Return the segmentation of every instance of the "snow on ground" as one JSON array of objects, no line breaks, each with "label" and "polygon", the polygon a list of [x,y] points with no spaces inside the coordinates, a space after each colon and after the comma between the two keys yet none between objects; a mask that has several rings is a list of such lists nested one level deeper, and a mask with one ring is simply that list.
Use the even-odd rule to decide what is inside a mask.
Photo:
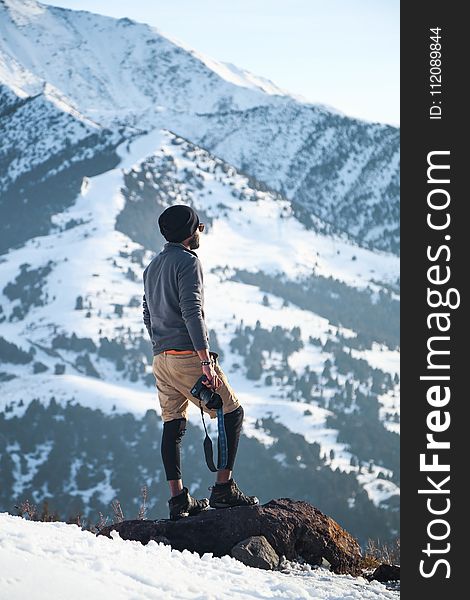
[{"label": "snow on ground", "polygon": [[397,486],[393,482],[381,479],[368,479],[367,474],[358,475],[358,480],[363,486],[369,496],[378,507],[382,502],[386,502],[391,497],[397,494]]},{"label": "snow on ground", "polygon": [[[351,331],[334,326],[326,319],[310,311],[299,308],[292,304],[284,307],[282,299],[269,293],[264,293],[255,286],[233,281],[220,281],[217,276],[210,272],[204,275],[204,283],[206,291],[205,304],[206,321],[209,328],[216,330],[219,343],[223,348],[228,347],[236,328],[242,320],[244,326],[255,327],[258,320],[262,328],[270,329],[279,325],[288,330],[299,326],[301,330],[301,337],[304,347],[298,351],[291,354],[288,360],[289,366],[301,374],[307,365],[313,370],[322,373],[326,353],[321,359],[321,350],[309,343],[309,337],[318,338],[324,344],[330,335],[345,335]],[[263,299],[266,295],[269,305],[263,305]],[[242,357],[238,357],[238,362],[242,361]]]},{"label": "snow on ground", "polygon": [[400,352],[397,350],[391,350],[384,346],[374,342],[371,349],[363,350],[351,349],[351,354],[354,358],[366,360],[372,367],[390,373],[392,376],[400,373]]},{"label": "snow on ground", "polygon": [[[10,444],[6,447],[6,453],[11,459],[15,465],[15,469],[13,475],[15,482],[13,486],[13,497],[19,497],[24,487],[29,485],[33,480],[40,466],[46,461],[53,446],[52,440],[42,444],[38,444],[33,453],[26,453],[22,451],[18,442]],[[21,458],[25,459],[27,465],[26,470],[26,474],[22,474],[21,463]]]},{"label": "snow on ground", "polygon": [[312,371],[321,372],[324,366],[325,354],[321,348],[310,344],[302,349],[291,354],[288,358],[288,363],[290,367],[297,372],[303,372],[307,366]]},{"label": "snow on ground", "polygon": [[336,575],[323,568],[292,571],[288,573],[264,571],[246,566],[231,557],[214,558],[211,554],[200,555],[187,551],[180,552],[152,541],[145,547],[138,542],[121,539],[117,532],[112,533],[113,539],[99,537],[76,526],[58,522],[51,523],[33,522],[0,512],[0,600],[73,600],[110,598],[114,600],[145,599],[165,599],[244,600],[269,598],[327,600],[391,600],[399,597],[399,592],[390,590],[378,582],[368,583],[365,579]]},{"label": "snow on ground", "polygon": [[[383,421],[386,428],[399,434],[400,432],[400,424],[399,420],[400,410],[400,397],[399,386],[395,386],[397,387],[378,397],[381,407],[379,413],[380,417]],[[395,419],[395,415],[398,415],[398,423]]]},{"label": "snow on ground", "polygon": [[[153,409],[160,413],[156,393],[142,386],[133,385],[129,382],[116,384],[91,377],[73,374],[51,375],[46,373],[26,376],[13,379],[7,382],[2,382],[2,396],[0,402],[0,412],[7,405],[13,406],[13,411],[5,416],[22,416],[26,409],[30,400],[37,399],[47,406],[50,398],[54,397],[57,402],[64,406],[70,399],[73,404],[77,403],[82,406],[101,410],[108,415],[114,410],[118,413],[131,413],[138,417],[143,416],[147,410]],[[17,404],[20,399],[25,403],[21,408]]]}]

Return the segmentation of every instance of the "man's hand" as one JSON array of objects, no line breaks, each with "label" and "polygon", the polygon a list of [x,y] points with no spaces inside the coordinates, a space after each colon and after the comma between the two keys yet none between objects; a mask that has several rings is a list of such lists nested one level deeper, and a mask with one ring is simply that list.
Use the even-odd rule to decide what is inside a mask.
[{"label": "man's hand", "polygon": [[222,384],[222,383],[215,371],[213,364],[209,365],[202,365],[201,367],[203,372],[206,376],[207,380],[203,382],[206,386],[214,390],[218,389]]},{"label": "man's hand", "polygon": [[200,350],[196,350],[201,361],[210,362],[210,365],[201,365],[202,370],[208,380],[203,382],[206,386],[214,390],[220,387],[222,383],[216,372],[214,368],[214,364],[212,358],[209,353],[209,349],[204,349]]}]

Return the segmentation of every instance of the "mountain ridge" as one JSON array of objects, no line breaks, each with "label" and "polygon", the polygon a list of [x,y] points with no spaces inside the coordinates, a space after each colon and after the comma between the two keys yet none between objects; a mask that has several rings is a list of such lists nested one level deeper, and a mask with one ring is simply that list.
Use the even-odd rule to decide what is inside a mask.
[{"label": "mountain ridge", "polygon": [[[21,89],[27,94],[37,93],[46,82],[60,92],[74,108],[103,127],[131,136],[138,130],[169,129],[204,147],[240,169],[246,171],[333,226],[336,230],[345,232],[364,246],[399,253],[399,209],[398,202],[399,134],[397,129],[386,125],[365,123],[328,110],[323,106],[303,103],[291,96],[269,93],[280,89],[266,87],[262,80],[239,69],[227,67],[192,50],[184,49],[149,26],[131,21],[52,7],[31,1],[21,15],[21,27],[9,20],[0,44],[0,82]],[[18,9],[25,6],[20,0],[10,0],[2,6]]]}]

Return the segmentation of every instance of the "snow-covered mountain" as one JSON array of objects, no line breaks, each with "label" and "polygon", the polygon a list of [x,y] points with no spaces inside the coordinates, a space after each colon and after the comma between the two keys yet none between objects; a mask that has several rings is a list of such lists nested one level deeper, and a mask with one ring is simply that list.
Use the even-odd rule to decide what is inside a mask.
[{"label": "snow-covered mountain", "polygon": [[[128,132],[164,127],[195,142],[271,187],[341,231],[345,231],[365,245],[398,253],[399,227],[398,199],[399,133],[396,128],[352,119],[320,106],[301,102],[270,83],[243,70],[212,60],[161,35],[155,28],[125,19],[118,20],[81,11],[72,11],[40,4],[34,0],[3,0],[0,4],[2,35],[0,39],[0,82],[9,92],[32,98],[43,93],[45,86],[52,86],[62,100],[64,111],[69,104],[80,114],[105,128]],[[14,148],[22,153],[35,142],[34,120],[23,135],[31,137]],[[50,152],[41,152],[43,161],[53,160],[55,135],[51,130]],[[2,153],[2,171],[10,168],[10,151]],[[16,164],[10,181],[22,172]]]},{"label": "snow-covered mountain", "polygon": [[[392,537],[397,534],[399,407],[399,261],[386,235],[390,222],[396,230],[396,196],[384,193],[397,178],[397,131],[389,127],[363,123],[296,100],[267,81],[209,59],[167,39],[146,25],[42,5],[34,1],[4,0],[0,2],[0,121],[5,131],[1,144],[0,367],[0,442],[1,510],[28,495],[37,503],[48,497],[62,503],[63,510],[104,511],[116,495],[132,504],[136,488],[144,482],[156,491],[150,505],[158,514],[165,513],[156,424],[148,411],[159,410],[150,363],[151,348],[141,319],[142,270],[164,243],[155,226],[159,213],[171,203],[193,204],[207,226],[198,252],[205,269],[206,311],[212,347],[221,353],[223,366],[246,409],[238,478],[258,494],[305,496],[360,537]],[[191,493],[204,494],[207,475],[201,453],[200,430],[194,429],[186,458]],[[264,475],[251,471],[242,456],[245,451],[263,466]],[[346,209],[352,214],[347,227],[340,221]],[[358,197],[369,188],[367,206]],[[190,418],[196,426],[200,417],[195,410]],[[142,447],[152,430],[156,438]],[[84,410],[65,407],[68,400]],[[126,422],[129,411],[137,421]]]}]

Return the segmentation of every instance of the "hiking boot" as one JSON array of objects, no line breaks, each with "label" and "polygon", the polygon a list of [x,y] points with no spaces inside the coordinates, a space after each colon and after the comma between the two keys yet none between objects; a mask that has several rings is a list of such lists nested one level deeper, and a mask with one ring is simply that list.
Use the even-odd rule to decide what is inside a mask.
[{"label": "hiking boot", "polygon": [[172,497],[168,502],[169,505],[170,519],[175,520],[197,514],[202,511],[209,509],[209,501],[206,497],[201,500],[196,500],[190,495],[187,487],[183,487],[182,492],[176,496]]},{"label": "hiking boot", "polygon": [[259,504],[259,499],[255,496],[246,496],[239,488],[233,478],[227,482],[221,484],[217,483],[209,488],[211,492],[209,503],[212,508],[227,508],[237,506],[247,506]]}]

